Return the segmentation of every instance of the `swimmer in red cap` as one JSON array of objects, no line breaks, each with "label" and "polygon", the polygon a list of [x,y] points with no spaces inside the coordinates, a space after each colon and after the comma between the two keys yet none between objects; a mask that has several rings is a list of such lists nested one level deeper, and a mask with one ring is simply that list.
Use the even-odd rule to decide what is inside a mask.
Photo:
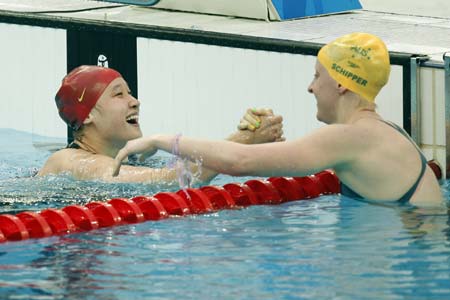
[{"label": "swimmer in red cap", "polygon": [[[118,71],[108,68],[93,66],[80,66],[72,71],[64,78],[55,98],[60,117],[74,130],[74,141],[66,148],[56,152],[48,160],[38,174],[40,176],[50,174],[68,173],[78,179],[99,179],[107,181],[126,182],[174,182],[177,178],[176,169],[156,169],[138,166],[124,166],[123,171],[118,177],[112,177],[112,171],[114,164],[114,158],[118,152],[128,141],[142,136],[139,124],[139,114],[140,102],[132,96],[127,83]],[[269,113],[261,118],[261,123],[256,125],[262,129],[255,133],[245,130],[239,130],[230,136],[228,140],[241,143],[263,143],[283,140],[282,133],[282,118]],[[208,181],[218,173],[203,169],[199,181]],[[192,165],[192,170],[194,173],[197,166]]]},{"label": "swimmer in red cap", "polygon": [[[302,138],[288,142],[254,145],[241,145],[224,141],[211,141],[182,137],[179,141],[179,152],[181,156],[191,159],[202,159],[204,165],[219,172],[233,175],[274,176],[303,176],[313,174],[325,169],[334,169],[341,182],[341,194],[354,198],[384,203],[388,202],[421,206],[439,206],[444,204],[439,184],[424,155],[404,130],[392,123],[383,119],[376,111],[375,98],[388,80],[390,72],[389,52],[381,39],[368,33],[353,33],[341,37],[324,46],[318,53],[314,78],[307,90],[316,97],[317,107],[317,119],[327,125]],[[123,158],[130,154],[142,153],[144,157],[152,154],[159,149],[168,151],[173,137],[165,135],[157,135],[129,141],[116,158],[115,174],[118,173]],[[245,122],[252,121],[247,116]]]}]

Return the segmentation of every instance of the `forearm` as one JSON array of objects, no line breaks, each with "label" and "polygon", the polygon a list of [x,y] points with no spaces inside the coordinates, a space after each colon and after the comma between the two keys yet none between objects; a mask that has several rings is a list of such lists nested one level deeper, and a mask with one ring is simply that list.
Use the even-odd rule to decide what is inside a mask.
[{"label": "forearm", "polygon": [[[202,182],[208,182],[212,180],[216,175],[217,177],[218,172],[214,170],[201,165],[200,168],[201,168],[200,172],[201,172],[199,179]],[[228,136],[228,137],[224,140],[242,144],[247,144],[251,142],[249,138],[245,135],[238,131]],[[198,172],[199,168],[198,164],[194,163],[191,163],[191,168],[193,172]]]},{"label": "forearm", "polygon": [[209,176],[214,177],[216,172],[234,175],[240,175],[240,163],[243,159],[243,155],[248,151],[244,148],[248,146],[228,141],[213,141],[184,137],[180,137],[164,135],[152,136],[152,141],[158,149],[168,152],[172,152],[172,149],[177,149],[178,153],[174,153],[192,161],[201,161],[203,167],[207,168],[208,174],[205,174],[205,177]]},{"label": "forearm", "polygon": [[126,165],[121,167],[121,171],[119,175],[114,177],[110,175],[113,167],[105,166],[104,170],[97,170],[82,174],[78,173],[78,179],[91,180],[100,179],[106,182],[135,183],[162,184],[177,184],[177,175],[175,170],[164,168],[152,168],[140,166],[130,166]]}]

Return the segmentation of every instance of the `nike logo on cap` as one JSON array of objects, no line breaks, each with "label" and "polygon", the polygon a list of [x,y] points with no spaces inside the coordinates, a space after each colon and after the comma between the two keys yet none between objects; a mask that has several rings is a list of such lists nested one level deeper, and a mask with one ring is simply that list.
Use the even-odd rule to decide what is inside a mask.
[{"label": "nike logo on cap", "polygon": [[86,89],[85,87],[80,97],[78,97],[78,102],[82,102],[83,100]]}]

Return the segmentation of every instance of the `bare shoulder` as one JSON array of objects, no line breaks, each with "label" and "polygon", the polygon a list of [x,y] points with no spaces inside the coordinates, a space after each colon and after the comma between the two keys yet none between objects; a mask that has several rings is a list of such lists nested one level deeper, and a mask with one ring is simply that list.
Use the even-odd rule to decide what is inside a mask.
[{"label": "bare shoulder", "polygon": [[330,124],[322,127],[312,132],[307,138],[311,140],[312,144],[316,144],[329,150],[333,150],[337,151],[340,149],[343,151],[348,151],[353,152],[359,149],[363,150],[375,143],[377,134],[373,130],[372,124]]},{"label": "bare shoulder", "polygon": [[49,174],[55,174],[60,173],[61,166],[64,162],[66,157],[67,157],[67,151],[65,151],[70,149],[62,149],[52,154],[47,160],[44,165],[40,170],[37,175],[39,176],[43,176]]},{"label": "bare shoulder", "polygon": [[39,170],[38,176],[44,176],[42,175],[52,174],[67,173],[76,174],[77,169],[80,165],[80,161],[84,160],[88,160],[93,155],[81,150],[75,149],[62,149],[52,154],[48,159],[40,171]]},{"label": "bare shoulder", "polygon": [[147,167],[133,166],[123,166],[118,177],[112,177],[113,171],[114,159],[104,155],[94,154],[78,149],[63,149],[53,154],[48,160],[38,174],[38,176],[42,176],[50,174],[59,174],[64,173],[69,174],[74,178],[80,180],[100,180],[108,182],[172,182],[176,175],[174,171],[163,169],[155,169]]}]

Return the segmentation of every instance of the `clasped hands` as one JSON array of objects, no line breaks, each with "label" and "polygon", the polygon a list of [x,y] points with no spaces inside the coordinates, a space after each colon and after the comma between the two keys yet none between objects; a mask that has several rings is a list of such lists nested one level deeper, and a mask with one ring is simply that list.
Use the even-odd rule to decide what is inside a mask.
[{"label": "clasped hands", "polygon": [[262,108],[259,109],[253,108],[247,110],[243,117],[242,117],[238,126],[239,133],[247,136],[247,141],[242,141],[243,143],[252,144],[284,141],[282,118],[280,115],[274,115],[272,109]]}]

